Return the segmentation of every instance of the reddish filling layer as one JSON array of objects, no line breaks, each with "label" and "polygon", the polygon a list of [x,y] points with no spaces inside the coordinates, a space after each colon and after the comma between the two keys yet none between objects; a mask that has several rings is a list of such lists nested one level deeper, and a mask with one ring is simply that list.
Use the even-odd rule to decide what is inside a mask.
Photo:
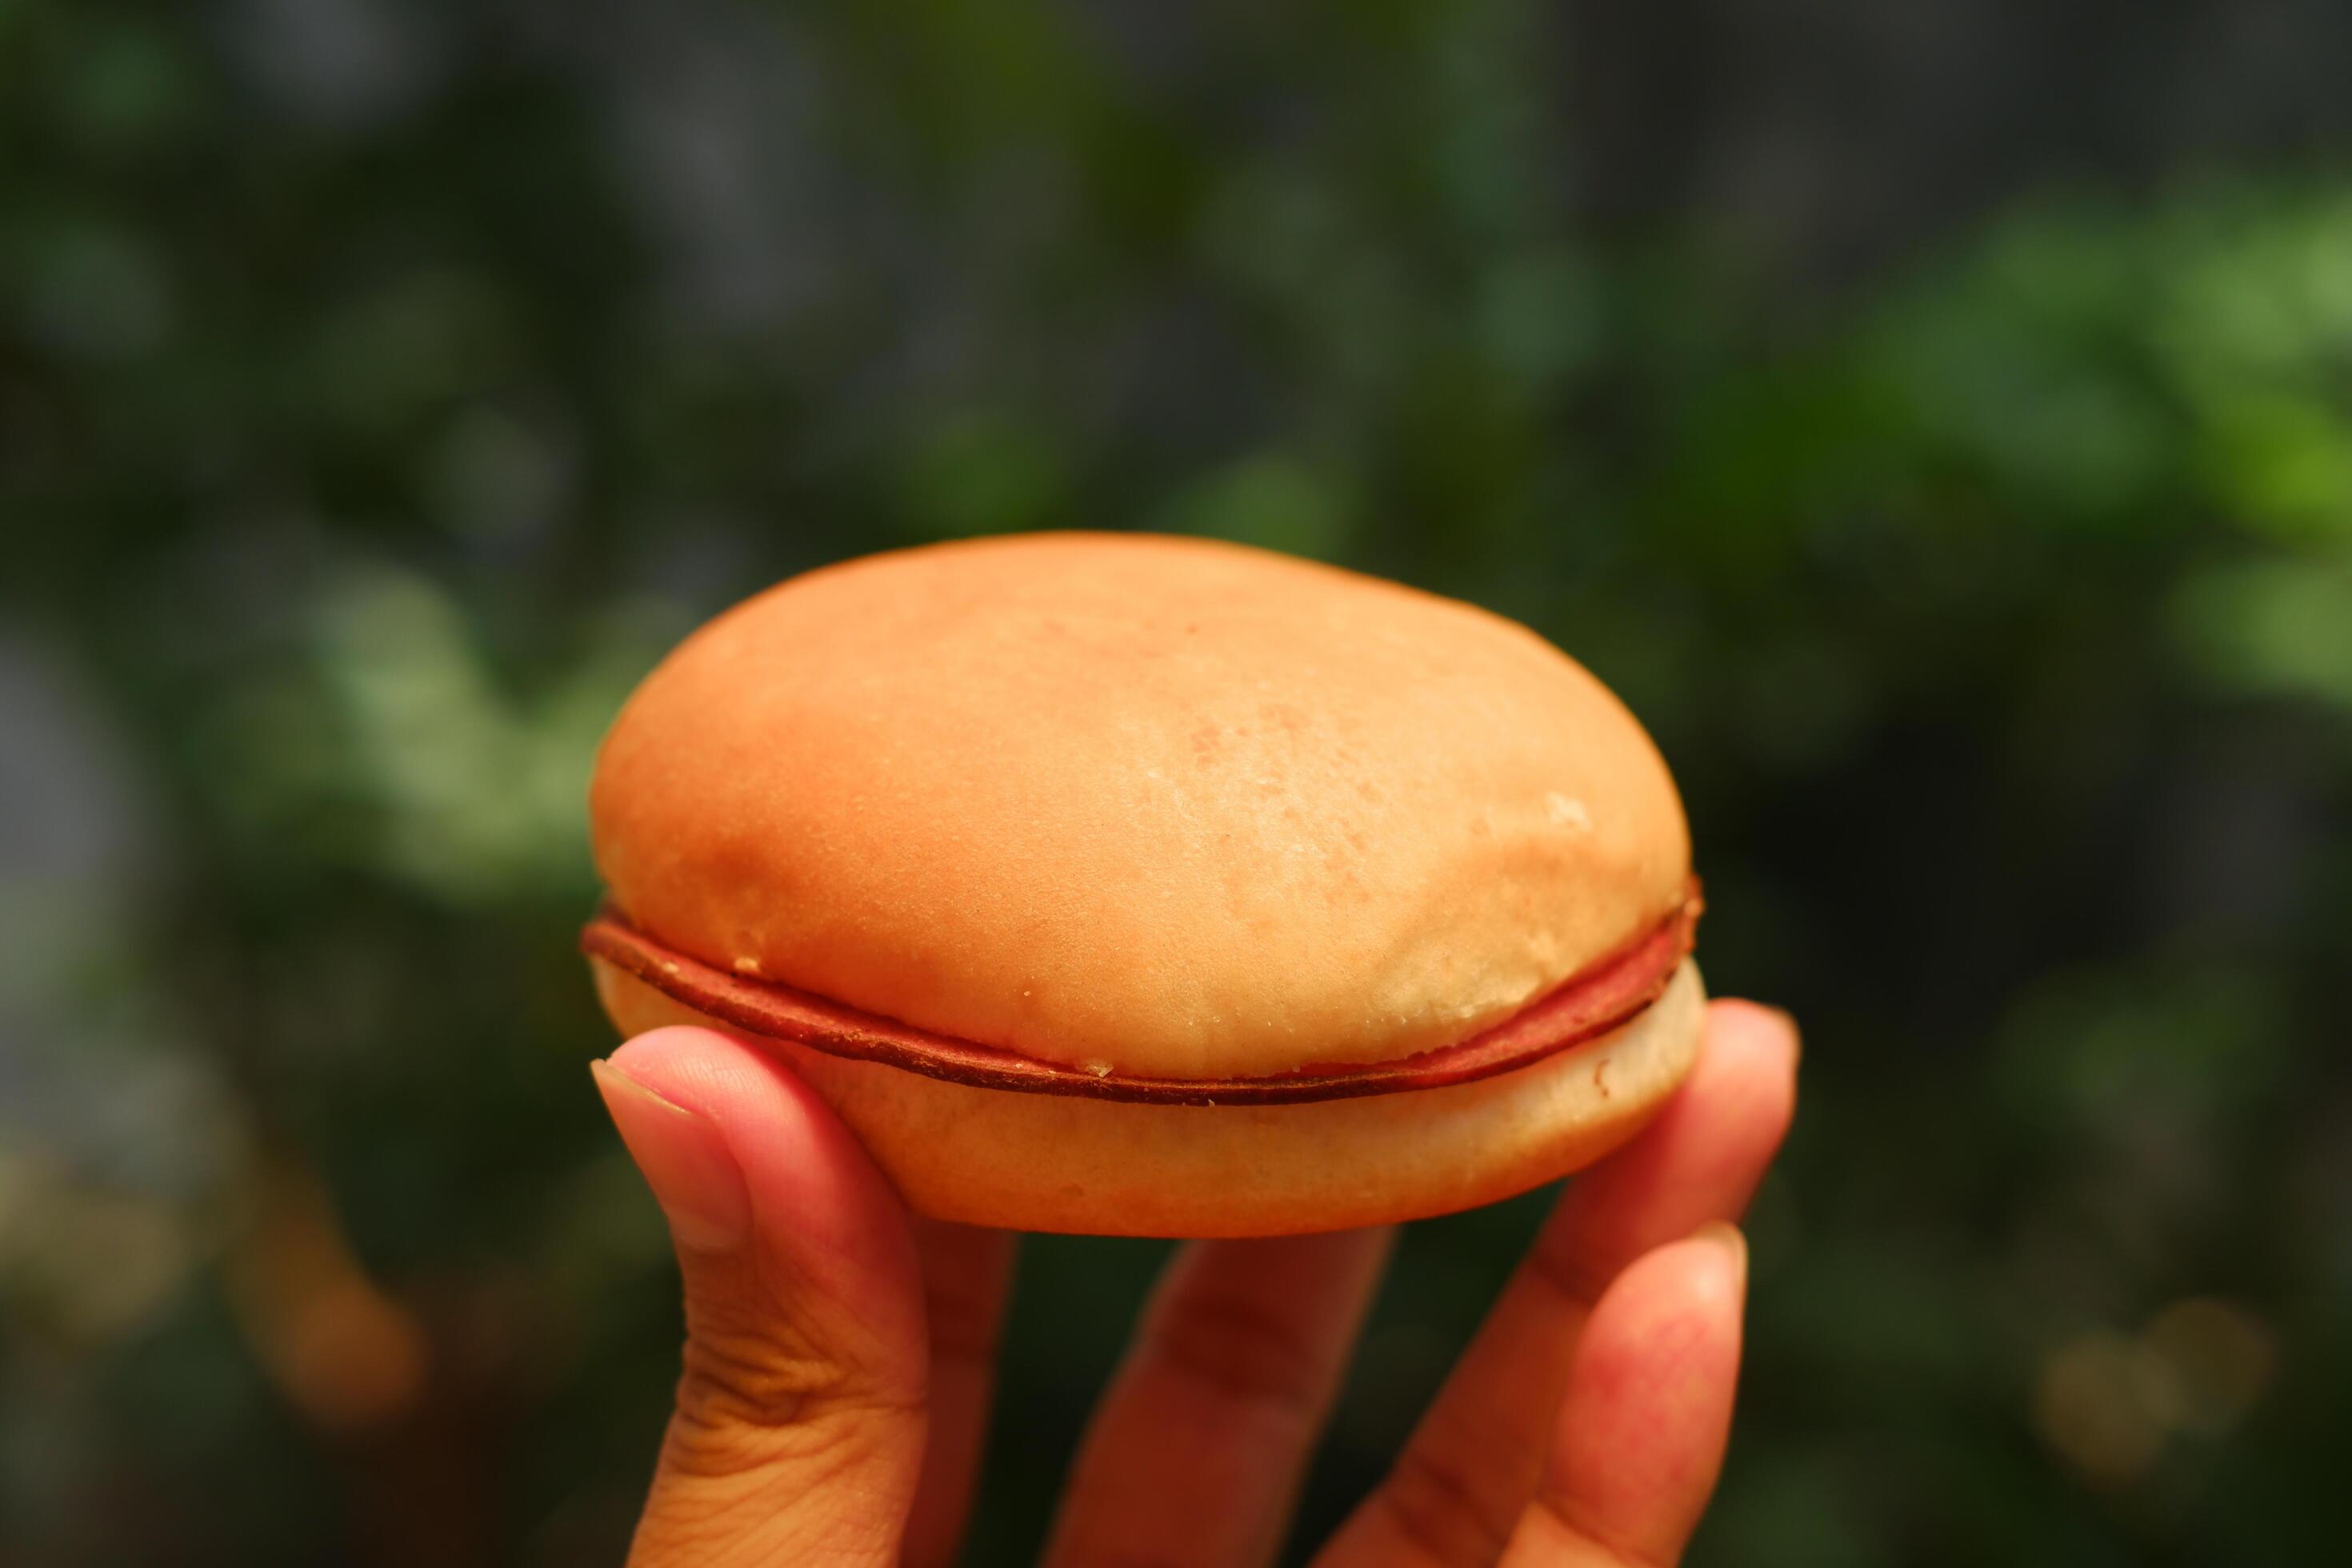
[{"label": "reddish filling layer", "polygon": [[729,973],[656,942],[608,908],[584,928],[581,947],[695,1011],[754,1034],[789,1040],[836,1056],[872,1061],[980,1088],[1083,1096],[1104,1100],[1193,1105],[1296,1103],[1434,1088],[1484,1079],[1530,1064],[1622,1026],[1657,999],[1693,945],[1702,902],[1695,878],[1680,907],[1627,947],[1595,963],[1504,1022],[1462,1042],[1398,1059],[1361,1064],[1315,1062],[1278,1075],[1209,1079],[1096,1074],[873,1016],[793,987]]}]

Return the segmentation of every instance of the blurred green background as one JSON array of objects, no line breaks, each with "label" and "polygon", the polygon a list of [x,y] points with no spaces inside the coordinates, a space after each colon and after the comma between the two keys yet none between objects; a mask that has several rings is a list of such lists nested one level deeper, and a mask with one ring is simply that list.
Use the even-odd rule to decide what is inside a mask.
[{"label": "blurred green background", "polygon": [[[1401,577],[1528,620],[1612,682],[1651,726],[1683,780],[1709,889],[1709,981],[1792,1006],[1809,1030],[1800,1130],[1756,1210],[1753,1346],[1734,1457],[1693,1561],[1712,1564],[2264,1564],[2340,1560],[2340,1467],[2352,1463],[2352,1076],[2336,995],[2352,953],[2352,13],[2326,0],[1374,5],[929,0],[814,9],[693,0],[0,0],[0,1561],[11,1564],[614,1562],[649,1470],[680,1333],[661,1225],[603,1118],[583,1065],[609,1044],[571,939],[594,896],[581,800],[593,741],[630,682],[701,616],[788,573],[874,548],[996,529],[1150,526],[1239,537]],[[1029,1246],[973,1563],[1022,1562],[1160,1247],[1055,1239]],[[1412,1228],[1307,1498],[1309,1541],[1376,1477],[1540,1214],[1540,1197]]]}]

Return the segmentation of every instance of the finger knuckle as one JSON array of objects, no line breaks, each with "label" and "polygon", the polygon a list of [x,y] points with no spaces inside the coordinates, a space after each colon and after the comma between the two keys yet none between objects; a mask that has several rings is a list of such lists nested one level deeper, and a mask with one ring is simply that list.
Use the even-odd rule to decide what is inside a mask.
[{"label": "finger knuckle", "polygon": [[831,1412],[890,1409],[919,1403],[920,1387],[900,1388],[877,1370],[884,1359],[878,1346],[862,1342],[856,1323],[814,1317],[793,1305],[795,1292],[761,1289],[755,1281],[707,1281],[688,1300],[688,1331],[676,1399],[682,1429],[709,1432],[777,1430],[803,1426]]},{"label": "finger knuckle", "polygon": [[677,1391],[678,1413],[705,1426],[786,1426],[800,1421],[811,1407],[837,1393],[843,1380],[839,1368],[824,1356],[811,1354],[788,1341],[764,1333],[706,1331],[691,1336],[686,1347]]},{"label": "finger knuckle", "polygon": [[1435,1443],[1408,1447],[1379,1493],[1399,1535],[1433,1563],[1445,1565],[1494,1563],[1508,1542],[1512,1523],[1511,1511],[1498,1505],[1470,1468],[1455,1460],[1451,1446]]},{"label": "finger knuckle", "polygon": [[1528,1275],[1578,1310],[1590,1311],[1618,1271],[1573,1229],[1546,1233],[1528,1254],[1526,1263]]},{"label": "finger knuckle", "polygon": [[1587,1553],[1600,1552],[1619,1568],[1673,1568],[1677,1559],[1674,1554],[1662,1555],[1646,1545],[1612,1529],[1574,1498],[1545,1493],[1530,1504],[1529,1518],[1559,1541],[1574,1543]]},{"label": "finger knuckle", "polygon": [[837,1414],[810,1416],[802,1405],[780,1420],[785,1406],[747,1405],[731,1391],[690,1373],[681,1380],[677,1405],[665,1442],[664,1465],[675,1475],[709,1479],[743,1478],[788,1463],[801,1486],[816,1488],[834,1477],[856,1470],[882,1449],[884,1438],[875,1424]]},{"label": "finger knuckle", "polygon": [[1192,1297],[1169,1314],[1158,1330],[1156,1351],[1175,1372],[1240,1403],[1297,1414],[1310,1414],[1318,1406],[1328,1374],[1328,1353],[1280,1313],[1236,1294],[1218,1293]]}]

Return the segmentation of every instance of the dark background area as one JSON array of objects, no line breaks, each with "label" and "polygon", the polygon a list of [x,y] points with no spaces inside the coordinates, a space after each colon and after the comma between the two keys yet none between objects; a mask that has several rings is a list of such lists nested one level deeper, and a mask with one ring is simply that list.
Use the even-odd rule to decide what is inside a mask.
[{"label": "dark background area", "polygon": [[[1684,784],[1709,892],[1709,983],[1792,1006],[1808,1029],[1800,1128],[1751,1217],[1754,1309],[1740,1429],[1695,1563],[1785,1565],[2315,1563],[2336,1556],[2352,1383],[2352,1086],[2339,1000],[2352,935],[2352,12],[2322,0],[1257,5],[929,0],[822,9],[716,3],[7,0],[0,11],[0,1560],[13,1564],[616,1561],[650,1468],[680,1333],[662,1227],[592,1094],[584,1063],[610,1046],[571,939],[594,896],[580,798],[596,735],[629,684],[699,618],[792,571],[877,548],[1016,527],[1153,527],[1233,536],[1403,578],[1527,619],[1614,684],[1657,735]],[[1022,1562],[1160,1247],[1055,1238],[1029,1244],[972,1563]],[[1310,1542],[1377,1476],[1540,1214],[1538,1197],[1411,1228],[1307,1500]]]}]

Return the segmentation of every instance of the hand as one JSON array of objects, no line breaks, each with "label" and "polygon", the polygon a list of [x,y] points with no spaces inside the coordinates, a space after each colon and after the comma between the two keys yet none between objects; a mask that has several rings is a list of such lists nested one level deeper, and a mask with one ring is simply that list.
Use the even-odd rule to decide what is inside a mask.
[{"label": "hand", "polygon": [[[595,1069],[607,1106],[669,1219],[684,1277],[688,1335],[678,1395],[630,1561],[641,1565],[951,1563],[978,1469],[1012,1258],[1012,1236],[912,1219],[841,1122],[773,1058],[728,1035],[681,1026],[636,1037]],[[1713,1005],[1700,1059],[1682,1089],[1636,1141],[1574,1181],[1385,1480],[1317,1557],[1320,1568],[1660,1564],[1678,1557],[1711,1494],[1727,1436],[1739,1350],[1746,1247],[1732,1226],[1784,1134],[1793,1106],[1797,1039],[1785,1016],[1749,1004]],[[1055,1568],[1139,1563],[1227,1568],[1275,1559],[1309,1450],[1332,1401],[1394,1233],[1383,1229],[1270,1240],[1192,1243],[1178,1252],[1087,1436],[1045,1557]]]}]

